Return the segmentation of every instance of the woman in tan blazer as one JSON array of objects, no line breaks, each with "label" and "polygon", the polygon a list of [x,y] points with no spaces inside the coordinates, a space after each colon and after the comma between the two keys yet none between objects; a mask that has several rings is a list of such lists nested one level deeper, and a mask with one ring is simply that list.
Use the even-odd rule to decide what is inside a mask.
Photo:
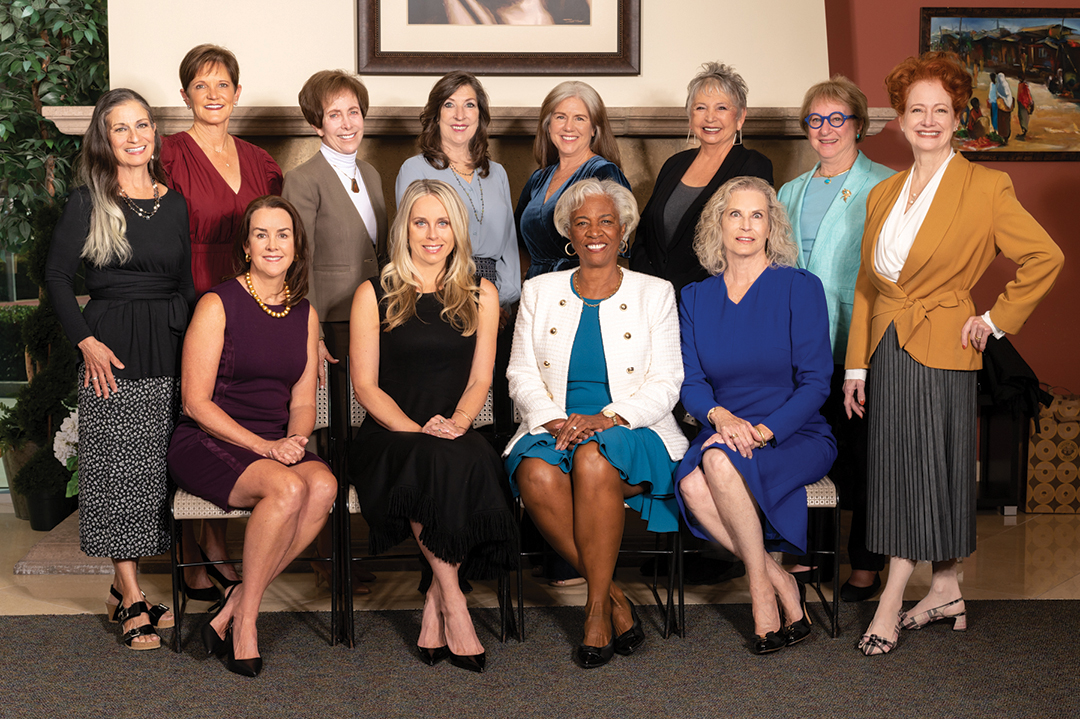
[{"label": "woman in tan blazer", "polygon": [[[317,72],[308,79],[297,97],[305,118],[322,140],[319,153],[286,174],[282,195],[298,210],[308,236],[309,288],[307,298],[321,320],[319,348],[320,359],[331,363],[331,414],[332,436],[344,439],[349,425],[350,383],[341,360],[349,351],[349,321],[353,294],[362,282],[379,274],[380,260],[385,254],[388,221],[381,178],[373,166],[357,157],[369,104],[368,90],[356,76],[338,70]],[[352,573],[354,580],[371,581],[372,575]],[[319,361],[320,387],[328,380]],[[339,453],[334,447],[326,447],[324,457]],[[362,583],[353,587],[357,593],[368,593]],[[312,563],[315,571],[325,570],[321,563]],[[320,544],[330,541],[328,537],[320,537]]]},{"label": "woman in tan blazer", "polygon": [[[976,371],[990,337],[1017,332],[1052,287],[1064,259],[1057,245],[1017,201],[1009,175],[972,164],[951,149],[951,140],[971,93],[971,78],[951,54],[929,53],[901,62],[886,79],[891,101],[914,155],[913,167],[880,183],[870,193],[846,362],[845,407],[849,416],[869,414],[868,549],[891,556],[888,579],[872,623],[857,645],[867,655],[885,654],[895,647],[901,628],[917,629],[939,619],[954,619],[954,630],[966,630],[965,608],[957,574],[957,560],[975,550]],[[999,251],[1019,265],[1016,275],[988,312],[979,314],[969,293]],[[929,593],[914,608],[902,613],[903,592],[917,561],[933,561],[933,576]]]}]

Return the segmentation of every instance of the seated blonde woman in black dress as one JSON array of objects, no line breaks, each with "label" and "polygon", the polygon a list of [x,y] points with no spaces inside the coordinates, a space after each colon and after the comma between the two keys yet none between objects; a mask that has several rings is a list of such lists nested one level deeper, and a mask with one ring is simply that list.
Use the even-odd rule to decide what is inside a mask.
[{"label": "seated blonde woman in black dress", "polygon": [[485,668],[485,653],[471,621],[458,580],[459,565],[469,556],[468,574],[481,577],[497,568],[511,568],[516,560],[516,529],[504,491],[506,478],[499,457],[483,437],[470,428],[474,418],[485,404],[493,374],[499,316],[498,292],[490,280],[476,280],[465,209],[455,190],[440,180],[416,180],[404,192],[389,238],[390,260],[378,280],[365,280],[355,293],[350,324],[350,353],[353,390],[368,413],[349,460],[349,471],[369,527],[371,552],[380,554],[412,535],[434,572],[426,597],[418,645],[421,659],[431,665],[448,656],[454,665],[480,673]]},{"label": "seated blonde woman in black dress", "polygon": [[234,266],[246,269],[240,275],[209,290],[198,303],[185,339],[182,367],[182,399],[184,416],[174,433],[167,458],[175,484],[223,508],[252,508],[243,546],[244,582],[229,588],[223,606],[202,629],[208,654],[228,651],[228,670],[253,677],[262,670],[255,625],[263,593],[272,580],[314,540],[326,521],[337,492],[337,481],[322,460],[304,449],[315,423],[318,352],[318,316],[304,297],[307,287],[305,235],[296,210],[279,196],[263,196],[249,204],[234,249]]}]

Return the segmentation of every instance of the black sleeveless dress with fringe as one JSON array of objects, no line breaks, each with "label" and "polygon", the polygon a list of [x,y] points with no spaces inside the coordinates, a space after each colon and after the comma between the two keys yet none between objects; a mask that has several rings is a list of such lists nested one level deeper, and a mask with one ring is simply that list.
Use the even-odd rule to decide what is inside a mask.
[{"label": "black sleeveless dress with fringe", "polygon": [[[421,540],[437,558],[450,563],[464,563],[469,577],[490,577],[499,570],[512,568],[517,560],[517,530],[506,493],[508,485],[503,463],[488,441],[472,428],[456,440],[444,439],[418,432],[390,432],[369,415],[361,426],[350,456],[349,473],[370,530],[369,547],[373,554],[384,553],[411,535],[410,519],[423,525]],[[422,426],[436,413],[450,419],[468,382],[476,343],[476,335],[464,337],[440,317],[442,306],[434,294],[423,294],[417,300],[417,316],[388,333],[380,331],[379,385],[409,417]],[[385,318],[384,293],[379,282],[370,280],[380,304],[380,322]]]}]

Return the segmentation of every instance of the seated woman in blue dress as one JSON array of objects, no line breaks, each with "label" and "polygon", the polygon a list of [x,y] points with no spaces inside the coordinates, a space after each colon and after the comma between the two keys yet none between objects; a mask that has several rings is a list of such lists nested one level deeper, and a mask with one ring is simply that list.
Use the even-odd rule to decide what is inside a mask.
[{"label": "seated woman in blue dress", "polygon": [[645,637],[633,605],[611,581],[623,532],[624,502],[640,513],[652,532],[676,531],[678,509],[673,494],[672,473],[688,444],[671,415],[683,376],[678,347],[678,328],[673,288],[667,281],[620,269],[616,261],[639,217],[632,193],[614,181],[589,178],[566,189],[555,210],[555,224],[580,258],[580,269],[545,274],[524,283],[508,373],[510,392],[524,419],[504,453],[513,488],[543,535],[559,554],[589,581],[584,641],[577,650],[578,663],[587,668],[606,664],[614,653],[631,654]]},{"label": "seated woman in blue dress", "polygon": [[[804,554],[807,540],[807,504],[805,487],[824,477],[836,456],[835,441],[819,410],[828,395],[832,366],[827,307],[821,280],[796,266],[797,251],[786,215],[772,188],[760,178],[738,177],[724,184],[703,210],[694,245],[699,260],[713,277],[684,287],[679,313],[685,378],[680,399],[702,428],[676,472],[681,506],[692,533],[718,542],[744,561],[750,586],[756,638],[751,648],[757,655],[772,652],[807,638],[811,622],[805,611],[805,588],[768,555],[771,550]],[[777,595],[784,614],[778,612]]]}]

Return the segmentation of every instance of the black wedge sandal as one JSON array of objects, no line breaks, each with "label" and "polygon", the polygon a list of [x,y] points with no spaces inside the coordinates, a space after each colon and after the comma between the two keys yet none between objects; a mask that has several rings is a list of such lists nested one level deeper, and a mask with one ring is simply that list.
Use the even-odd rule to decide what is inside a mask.
[{"label": "black wedge sandal", "polygon": [[[156,628],[166,629],[174,627],[175,621],[173,617],[163,618],[170,611],[169,607],[161,603],[150,606],[144,592],[143,598],[148,607],[148,614],[150,618],[150,624]],[[116,606],[106,600],[106,613],[109,617],[110,622],[115,623],[119,621],[123,599],[122,594],[112,585],[110,591],[111,596],[117,600]]]},{"label": "black wedge sandal", "polygon": [[[131,629],[123,634],[121,638],[124,644],[130,649],[137,651],[157,649],[161,646],[160,638],[157,634],[153,625],[148,623]],[[150,614],[146,602],[136,602],[127,607],[122,607],[118,613],[118,622],[122,625],[128,621],[145,614],[149,619]],[[150,642],[136,642],[132,640],[142,636],[153,636],[156,641]]]}]

